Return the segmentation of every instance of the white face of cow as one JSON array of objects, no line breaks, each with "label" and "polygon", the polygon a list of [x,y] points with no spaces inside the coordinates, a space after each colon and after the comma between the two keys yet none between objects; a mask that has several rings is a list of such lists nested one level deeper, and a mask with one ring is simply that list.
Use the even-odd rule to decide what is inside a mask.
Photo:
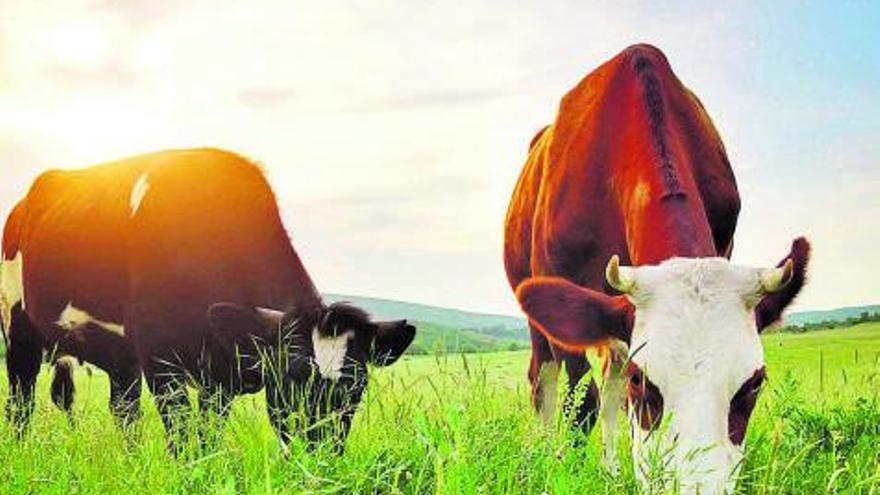
[{"label": "white face of cow", "polygon": [[[732,265],[724,258],[674,258],[656,266],[620,267],[618,257],[613,255],[606,268],[607,283],[623,295],[612,296],[559,277],[533,277],[520,283],[515,293],[530,322],[556,345],[574,351],[608,345],[610,338],[629,343],[630,350],[626,370],[628,399],[637,477],[647,473],[676,476],[681,493],[711,495],[732,491],[742,458],[745,431],[765,377],[763,351],[758,332],[777,320],[803,287],[811,247],[805,238],[794,240],[790,253],[776,268],[760,269]],[[646,468],[661,467],[661,474]]]},{"label": "white face of cow", "polygon": [[676,258],[657,266],[619,269],[618,277],[635,309],[630,349],[629,384],[630,418],[633,434],[634,461],[644,467],[648,458],[659,453],[670,455],[683,493],[719,494],[732,491],[743,454],[744,429],[763,379],[764,357],[753,309],[766,290],[764,285],[783,282],[783,270],[761,270],[733,265],[723,258],[684,259]]}]

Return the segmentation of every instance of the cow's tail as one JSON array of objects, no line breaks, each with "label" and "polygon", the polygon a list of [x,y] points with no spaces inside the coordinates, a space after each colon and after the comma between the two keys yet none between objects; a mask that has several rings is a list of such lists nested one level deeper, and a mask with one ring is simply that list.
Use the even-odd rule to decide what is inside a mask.
[{"label": "cow's tail", "polygon": [[71,412],[75,393],[75,386],[73,378],[74,372],[78,363],[75,357],[67,355],[61,355],[55,360],[54,367],[54,373],[50,391],[52,402],[60,409],[68,414]]}]

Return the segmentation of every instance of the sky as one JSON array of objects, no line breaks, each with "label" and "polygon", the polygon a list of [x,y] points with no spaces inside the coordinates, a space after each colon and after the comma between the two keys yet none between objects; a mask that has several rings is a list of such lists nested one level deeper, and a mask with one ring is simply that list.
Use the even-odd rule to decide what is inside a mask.
[{"label": "sky", "polygon": [[737,2],[736,7],[706,9],[692,3],[620,2],[431,2],[427,1],[315,2],[217,2],[131,0],[27,2],[0,0],[0,215],[5,216],[40,171],[50,168],[76,168],[162,148],[216,146],[237,151],[262,164],[277,194],[284,222],[313,279],[322,291],[383,297],[495,313],[519,314],[504,273],[501,252],[504,214],[533,134],[553,119],[561,96],[598,65],[633,43],[646,41],[663,49],[680,79],[700,97],[724,139],[743,200],[733,261],[756,266],[772,265],[787,254],[792,237],[806,234],[815,247],[810,281],[795,309],[819,309],[880,302],[880,54],[880,5],[875,2]]}]

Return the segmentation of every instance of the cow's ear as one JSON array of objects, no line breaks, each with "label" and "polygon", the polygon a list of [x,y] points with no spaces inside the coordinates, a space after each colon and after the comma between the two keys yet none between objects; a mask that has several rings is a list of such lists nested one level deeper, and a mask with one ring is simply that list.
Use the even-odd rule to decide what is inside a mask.
[{"label": "cow's ear", "polygon": [[600,292],[581,287],[565,279],[553,277],[536,277],[525,280],[517,287],[516,294],[518,301],[532,323],[553,342],[567,349],[579,351],[612,337],[629,343],[632,329],[634,309],[625,296],[610,296]]},{"label": "cow's ear", "polygon": [[236,344],[246,339],[256,338],[267,343],[273,342],[277,336],[284,314],[280,311],[264,308],[250,308],[232,303],[223,302],[214,304],[207,309],[207,317],[212,334],[223,347],[232,350]]},{"label": "cow's ear", "polygon": [[780,320],[784,311],[798,295],[806,281],[807,271],[810,255],[810,244],[803,236],[794,240],[791,247],[790,253],[777,264],[780,273],[779,280],[773,280],[768,284],[765,277],[762,277],[762,285],[773,285],[772,287],[762,287],[764,295],[755,308],[756,325],[759,332]]},{"label": "cow's ear", "polygon": [[416,334],[416,330],[415,326],[408,324],[406,320],[397,320],[399,321],[380,322],[376,323],[376,332],[371,351],[370,356],[373,363],[379,366],[387,366],[397,361],[400,357],[412,343]]}]

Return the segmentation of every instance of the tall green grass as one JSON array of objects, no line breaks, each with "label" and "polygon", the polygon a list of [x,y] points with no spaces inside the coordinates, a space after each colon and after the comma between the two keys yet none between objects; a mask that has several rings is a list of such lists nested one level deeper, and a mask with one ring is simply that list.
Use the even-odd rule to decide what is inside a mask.
[{"label": "tall green grass", "polygon": [[[73,422],[51,405],[48,392],[49,372],[40,374],[38,402],[30,433],[19,443],[8,424],[0,420],[0,493],[48,493],[69,494],[261,493],[553,494],[586,493],[630,494],[638,492],[629,458],[628,426],[621,425],[621,474],[612,476],[599,467],[600,442],[598,429],[585,439],[561,426],[552,428],[541,425],[530,410],[526,376],[527,351],[488,354],[419,356],[404,359],[390,368],[371,370],[371,383],[342,456],[333,455],[331,446],[309,453],[303,441],[294,442],[288,455],[282,455],[267,420],[262,395],[238,398],[215,448],[204,452],[194,447],[177,460],[167,454],[162,426],[150,397],[144,397],[145,417],[127,437],[117,430],[107,409],[108,385],[104,373],[76,373],[78,391]],[[867,324],[845,329],[796,335],[777,334],[764,337],[770,380],[760,400],[748,433],[749,450],[739,491],[758,494],[817,493],[880,494],[880,324]],[[3,373],[0,400],[5,402],[7,390]]]}]

